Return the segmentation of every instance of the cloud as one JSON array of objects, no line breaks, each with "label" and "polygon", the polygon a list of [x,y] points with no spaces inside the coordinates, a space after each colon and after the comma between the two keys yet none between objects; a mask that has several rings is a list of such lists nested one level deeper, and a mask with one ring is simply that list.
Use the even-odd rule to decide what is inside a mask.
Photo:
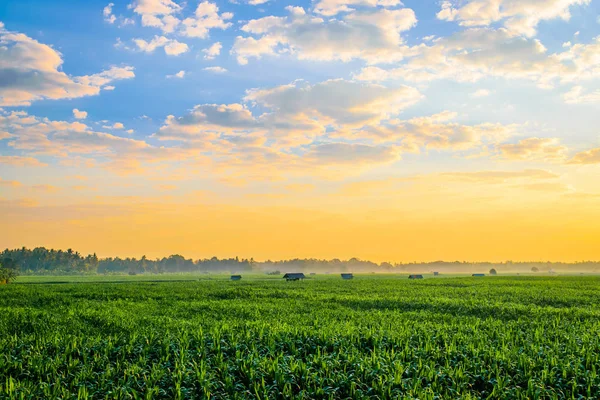
[{"label": "cloud", "polygon": [[175,78],[183,79],[185,76],[186,73],[183,69],[175,74],[166,76],[168,79]]},{"label": "cloud", "polygon": [[338,124],[348,125],[365,124],[371,121],[378,121],[390,115],[394,115],[421,100],[423,95],[416,89],[408,86],[401,86],[393,88],[338,79],[326,81],[313,85],[303,81],[297,81],[289,85],[280,86],[270,89],[249,90],[244,100],[275,110],[282,115],[294,115],[301,114]]},{"label": "cloud", "polygon": [[[248,91],[244,99],[245,104],[232,104],[226,105],[210,104],[198,105],[189,113],[181,117],[170,116],[163,127],[155,134],[160,139],[201,140],[205,143],[208,135],[213,138],[216,134],[239,135],[243,133],[245,138],[252,134],[252,140],[267,136],[282,146],[296,146],[303,143],[310,143],[315,136],[324,134],[327,126],[337,129],[357,127],[370,123],[377,123],[383,119],[396,114],[421,100],[422,96],[417,89],[406,86],[393,88],[342,80],[331,80],[312,85],[303,81],[297,81],[291,84],[265,89],[256,89]],[[253,115],[247,105],[257,106],[265,110],[262,114]],[[226,141],[231,141],[234,137],[227,137]]]},{"label": "cloud", "polygon": [[73,109],[72,111],[75,118],[78,119],[86,119],[88,115],[89,114],[85,111],[81,111],[77,109]]},{"label": "cloud", "polygon": [[348,140],[369,140],[375,143],[394,143],[402,147],[404,152],[418,153],[424,150],[446,150],[463,151],[477,148],[487,151],[489,146],[495,145],[512,136],[521,128],[517,125],[508,125],[485,123],[474,125],[464,125],[453,121],[458,114],[448,111],[444,111],[440,113],[425,117],[418,117],[405,120],[395,118],[382,121],[381,123],[365,125],[354,129],[340,129],[330,134],[335,137],[341,137]]},{"label": "cloud", "polygon": [[87,85],[101,88],[105,90],[111,90],[107,84],[112,82],[116,80],[120,80],[131,79],[135,77],[134,68],[129,66],[125,67],[119,67],[113,66],[107,70],[96,74],[77,77],[74,79],[78,82]]},{"label": "cloud", "polygon": [[565,103],[570,104],[600,104],[600,90],[588,92],[581,86],[574,86],[571,90],[562,95]]},{"label": "cloud", "polygon": [[465,172],[448,172],[439,174],[440,177],[457,180],[476,183],[499,184],[508,182],[517,179],[523,179],[527,181],[536,180],[558,179],[560,176],[550,171],[535,169],[526,169],[519,171],[487,171]]},{"label": "cloud", "polygon": [[116,16],[112,13],[112,9],[114,5],[114,3],[109,3],[108,5],[104,7],[103,12],[104,20],[109,23],[112,24],[116,21]]},{"label": "cloud", "polygon": [[179,188],[177,187],[179,186],[167,184],[162,184],[164,185],[156,185],[153,187],[157,190],[162,191],[173,191]]},{"label": "cloud", "polygon": [[43,167],[48,165],[32,157],[14,156],[6,156],[0,155],[0,165],[8,165],[18,167]]},{"label": "cloud", "polygon": [[533,81],[539,86],[545,88],[551,87],[557,83],[562,84],[600,77],[600,70],[597,66],[600,53],[600,35],[588,44],[577,44],[561,52],[550,54],[539,40],[513,36],[505,29],[479,28],[470,28],[439,39],[430,46],[423,44],[411,48],[404,52],[406,60],[399,66],[389,69],[371,66],[365,68],[359,73],[355,75],[356,79],[370,81],[381,81],[395,79],[417,82],[428,82],[434,80],[449,79],[461,82],[475,82],[485,78],[495,77]]},{"label": "cloud", "polygon": [[260,58],[264,55],[284,54],[289,53],[300,59],[324,61],[362,59],[369,63],[398,61],[402,59],[407,48],[404,44],[401,34],[416,25],[417,21],[415,14],[411,9],[406,8],[390,10],[385,9],[349,13],[338,19],[325,19],[309,15],[300,7],[288,6],[288,17],[270,16],[250,21],[241,28],[244,32],[257,37],[247,37],[237,36],[230,54],[236,55],[239,64],[246,64],[250,58]]},{"label": "cloud", "polygon": [[61,190],[61,188],[52,185],[46,184],[37,184],[39,185],[34,185],[30,187],[33,189],[39,191],[51,193],[55,193]]},{"label": "cloud", "polygon": [[572,159],[567,163],[572,164],[600,164],[600,148],[596,148],[581,152],[574,155]]},{"label": "cloud", "polygon": [[559,144],[559,139],[555,138],[541,138],[534,137],[525,139],[513,144],[504,144],[497,146],[501,156],[506,159],[515,160],[538,160],[557,161],[564,160],[566,156],[567,148]]},{"label": "cloud", "polygon": [[393,147],[383,146],[373,146],[361,144],[333,143],[327,143],[318,145],[312,146],[305,156],[309,160],[319,163],[332,165],[341,165],[348,164],[352,165],[363,164],[375,164],[392,162],[399,158],[399,150]]},{"label": "cloud", "polygon": [[313,184],[305,184],[298,183],[294,184],[288,184],[283,186],[284,189],[290,192],[297,193],[303,193],[310,192],[315,190],[315,185]]},{"label": "cloud", "polygon": [[169,39],[164,36],[155,36],[150,42],[148,42],[142,39],[133,39],[133,41],[139,50],[148,53],[152,53],[158,48],[162,47],[167,55],[171,55],[176,56],[184,53],[188,51],[189,47],[184,43],[179,42],[173,39]]},{"label": "cloud", "polygon": [[178,4],[171,0],[135,0],[130,7],[132,7],[134,12],[141,16],[142,26],[153,27],[160,29],[165,33],[172,33],[180,23],[179,19],[172,15],[180,12],[182,8]]},{"label": "cloud", "polygon": [[215,3],[204,1],[199,4],[193,17],[188,17],[182,21],[182,25],[181,34],[188,37],[199,38],[204,39],[208,37],[210,29],[219,29],[224,30],[230,27],[232,24],[226,21],[233,18],[233,14],[228,12],[219,14],[219,9]]},{"label": "cloud", "polygon": [[573,188],[569,185],[559,182],[549,182],[547,183],[533,183],[517,185],[513,187],[517,188],[535,191],[546,192],[563,193],[572,192]]},{"label": "cloud", "polygon": [[[0,115],[0,129],[6,129],[14,136],[9,139],[8,146],[13,149],[32,155],[42,155],[56,159],[63,163],[79,160],[78,164],[85,166],[96,165],[121,173],[144,172],[142,166],[146,163],[158,163],[179,158],[190,151],[173,147],[169,148],[155,147],[142,140],[131,139],[93,130],[81,122],[73,122],[57,121],[31,116],[26,113],[8,114]],[[46,166],[33,157],[12,156],[0,156],[0,163],[18,166]],[[119,122],[112,126],[118,129],[123,126]]]},{"label": "cloud", "polygon": [[1,177],[0,179],[0,186],[4,186],[17,187],[21,186],[21,184],[19,181],[7,180],[3,180]]},{"label": "cloud", "polygon": [[211,67],[207,67],[203,69],[206,71],[216,73],[224,73],[228,70],[219,66],[213,66]]},{"label": "cloud", "polygon": [[489,96],[492,92],[490,90],[486,89],[480,89],[472,93],[471,97],[478,98],[485,97]]},{"label": "cloud", "polygon": [[124,129],[124,125],[122,124],[123,123],[117,122],[111,127],[114,129]]},{"label": "cloud", "polygon": [[356,6],[363,7],[376,7],[380,6],[387,7],[395,7],[403,4],[399,0],[319,0],[314,8],[314,12],[327,16],[333,16],[342,12],[352,12]]},{"label": "cloud", "polygon": [[213,44],[208,48],[202,50],[202,51],[205,55],[204,54],[204,58],[208,60],[212,60],[216,57],[219,56],[222,48],[222,44],[219,42],[217,42]]},{"label": "cloud", "polygon": [[512,35],[522,35],[530,37],[535,35],[537,26],[541,21],[550,20],[559,18],[566,21],[570,20],[570,7],[577,5],[589,5],[592,0],[484,0],[450,1],[446,0],[441,2],[441,9],[437,15],[438,19],[450,21],[458,21],[460,25],[469,27],[476,26],[488,26],[500,21]]},{"label": "cloud", "polygon": [[29,106],[31,102],[43,99],[69,99],[100,94],[99,93],[103,86],[113,81],[121,79],[129,79],[135,77],[132,67],[112,67],[108,70],[97,74],[75,77],[70,76],[60,70],[63,63],[62,55],[49,46],[41,43],[23,34],[7,31],[0,27],[0,106]]}]

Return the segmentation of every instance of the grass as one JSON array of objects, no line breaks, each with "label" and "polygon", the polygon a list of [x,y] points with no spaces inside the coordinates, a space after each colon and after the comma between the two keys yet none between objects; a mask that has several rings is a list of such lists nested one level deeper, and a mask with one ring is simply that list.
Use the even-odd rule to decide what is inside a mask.
[{"label": "grass", "polygon": [[124,282],[45,284],[32,277],[21,277],[16,284],[0,286],[0,398],[126,399],[243,398],[271,399],[280,398],[465,398],[600,398],[600,310],[600,277],[506,277],[426,279],[419,282],[392,276],[357,276],[353,281],[342,281],[337,274],[293,283],[265,276],[245,277],[241,282],[229,282],[226,276],[173,276],[165,282],[143,281],[147,277],[110,277]]}]

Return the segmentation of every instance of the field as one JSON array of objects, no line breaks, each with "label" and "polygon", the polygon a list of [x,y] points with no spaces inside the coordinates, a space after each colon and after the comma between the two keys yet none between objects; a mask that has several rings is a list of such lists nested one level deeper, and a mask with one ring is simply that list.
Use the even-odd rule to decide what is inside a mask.
[{"label": "field", "polygon": [[159,282],[138,277],[123,277],[122,282],[86,282],[62,283],[66,278],[50,278],[54,283],[41,283],[41,279],[27,277],[9,285],[0,286],[0,398],[124,399],[251,398],[264,399],[287,398],[417,398],[421,399],[478,398],[600,398],[600,309],[600,277],[524,277],[446,278],[409,281],[404,277],[364,275],[346,282],[333,275],[289,283],[279,279],[246,279],[233,283],[222,277],[169,277],[170,281]]}]

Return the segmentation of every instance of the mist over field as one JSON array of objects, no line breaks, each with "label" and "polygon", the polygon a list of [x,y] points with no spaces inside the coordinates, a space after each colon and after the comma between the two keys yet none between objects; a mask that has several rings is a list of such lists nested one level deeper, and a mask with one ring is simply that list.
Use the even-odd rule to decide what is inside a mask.
[{"label": "mist over field", "polygon": [[229,259],[210,258],[193,260],[180,255],[173,255],[152,260],[144,256],[137,258],[124,258],[114,257],[100,258],[95,254],[83,255],[71,249],[65,251],[52,249],[40,248],[31,249],[22,248],[11,250],[7,249],[0,253],[0,260],[7,264],[14,264],[23,275],[118,274],[209,273],[261,273],[273,275],[283,274],[287,272],[297,272],[327,274],[348,272],[367,274],[374,273],[385,274],[438,273],[447,275],[481,273],[489,274],[493,270],[494,274],[571,274],[584,273],[591,274],[600,273],[600,262],[586,261],[575,263],[537,262],[515,262],[509,261],[501,263],[456,261],[452,262],[437,261],[433,262],[395,263],[384,262],[379,263],[353,258],[346,260],[295,259],[278,261],[233,258]]}]

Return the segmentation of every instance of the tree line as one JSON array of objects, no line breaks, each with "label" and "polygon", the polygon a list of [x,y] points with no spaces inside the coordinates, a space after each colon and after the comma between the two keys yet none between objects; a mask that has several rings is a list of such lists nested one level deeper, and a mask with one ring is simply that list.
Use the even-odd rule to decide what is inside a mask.
[{"label": "tree line", "polygon": [[50,274],[54,275],[69,274],[113,274],[174,273],[185,272],[189,273],[230,272],[262,272],[266,273],[305,272],[331,273],[344,272],[431,272],[436,271],[443,272],[485,272],[493,268],[499,271],[522,271],[545,272],[572,270],[596,272],[600,272],[600,262],[586,261],[575,263],[539,262],[518,262],[508,261],[501,263],[456,261],[448,262],[444,261],[401,263],[384,262],[380,263],[353,258],[347,260],[335,259],[329,260],[312,258],[257,262],[253,259],[228,258],[220,259],[216,257],[195,260],[176,254],[161,258],[150,259],[145,256],[138,258],[124,258],[116,257],[100,258],[95,254],[84,255],[70,249],[65,251],[38,247],[33,249],[23,248],[17,249],[7,249],[0,253],[0,282],[3,275],[17,271],[22,274]]},{"label": "tree line", "polygon": [[20,274],[90,274],[127,273],[131,274],[152,273],[189,272],[252,271],[254,259],[241,259],[237,258],[225,259],[212,258],[195,260],[189,259],[177,254],[152,260],[144,256],[140,258],[122,258],[116,257],[100,258],[95,254],[83,255],[71,249],[65,251],[61,250],[48,249],[41,247],[30,249],[24,247],[19,249],[5,249],[0,256],[0,260],[8,260],[12,263],[17,265]]}]

